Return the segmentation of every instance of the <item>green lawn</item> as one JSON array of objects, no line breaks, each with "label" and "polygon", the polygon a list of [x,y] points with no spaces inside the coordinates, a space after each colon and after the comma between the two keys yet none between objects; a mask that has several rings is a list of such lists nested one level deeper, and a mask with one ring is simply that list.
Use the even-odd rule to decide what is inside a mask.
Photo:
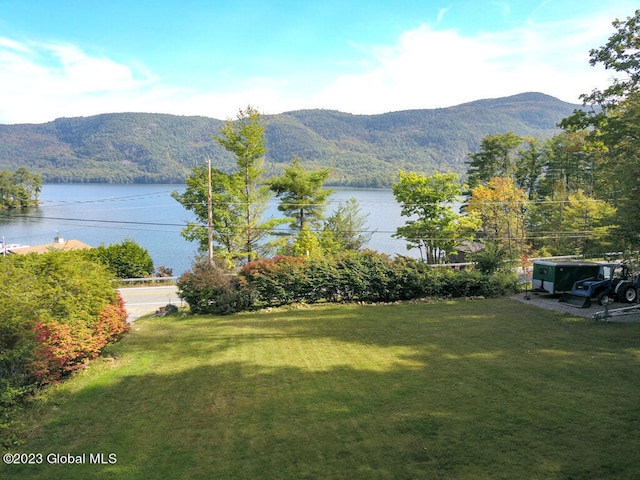
[{"label": "green lawn", "polygon": [[[217,317],[155,318],[136,321],[130,335],[110,352],[117,358],[114,362],[97,361],[70,381],[51,390],[33,416],[39,423],[16,452],[44,454],[42,465],[0,465],[0,478],[269,479],[640,479],[640,324],[607,324],[547,311],[507,299],[378,306],[331,306]],[[46,460],[48,453],[86,455],[84,465],[49,465]],[[116,454],[116,464],[89,464],[90,453]]]}]

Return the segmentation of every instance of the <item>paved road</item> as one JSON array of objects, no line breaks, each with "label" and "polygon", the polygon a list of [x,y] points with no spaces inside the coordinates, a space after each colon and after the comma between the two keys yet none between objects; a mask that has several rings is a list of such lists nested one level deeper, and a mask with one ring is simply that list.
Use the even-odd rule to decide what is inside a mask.
[{"label": "paved road", "polygon": [[160,307],[171,303],[177,306],[181,306],[182,302],[177,295],[177,286],[154,286],[152,287],[127,287],[118,289],[124,299],[126,308],[129,315],[128,319],[131,323],[141,316],[146,314],[153,313]]}]

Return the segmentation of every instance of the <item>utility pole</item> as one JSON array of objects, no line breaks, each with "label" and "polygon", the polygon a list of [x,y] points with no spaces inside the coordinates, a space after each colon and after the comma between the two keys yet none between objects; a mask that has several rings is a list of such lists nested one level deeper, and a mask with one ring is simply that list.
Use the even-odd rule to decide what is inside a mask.
[{"label": "utility pole", "polygon": [[208,176],[208,194],[207,198],[208,214],[208,261],[210,266],[214,267],[213,256],[213,226],[212,203],[212,183],[211,166],[211,162],[210,158],[207,158]]}]

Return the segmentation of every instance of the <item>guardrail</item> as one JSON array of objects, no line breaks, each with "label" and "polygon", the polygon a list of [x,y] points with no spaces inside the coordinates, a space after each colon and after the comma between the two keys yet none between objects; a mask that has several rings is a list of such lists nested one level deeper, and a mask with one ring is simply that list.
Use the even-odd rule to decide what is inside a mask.
[{"label": "guardrail", "polygon": [[[465,267],[474,265],[474,262],[460,262],[458,263],[453,263],[431,264],[427,264],[428,266],[435,267],[449,267],[456,268]],[[558,260],[567,259],[582,258],[577,255],[567,255],[565,256],[560,256],[542,257],[530,258],[529,261],[544,260]]]},{"label": "guardrail", "polygon": [[153,277],[131,278],[122,279],[118,278],[111,281],[117,283],[130,283],[134,284],[141,283],[139,284],[148,283],[153,283],[151,284],[159,283],[163,283],[167,284],[170,283],[174,283],[180,277],[174,276],[169,277]]},{"label": "guardrail", "polygon": [[[113,279],[112,282],[117,283],[145,284],[146,283],[174,283],[180,277],[176,276],[170,276],[168,277],[149,277],[137,278]],[[439,267],[462,268],[470,266],[474,264],[473,262],[461,262],[459,263],[429,264],[427,265],[434,267]],[[556,260],[578,258],[582,258],[577,255],[567,255],[565,256],[558,256],[529,258],[530,261],[541,260]]]}]

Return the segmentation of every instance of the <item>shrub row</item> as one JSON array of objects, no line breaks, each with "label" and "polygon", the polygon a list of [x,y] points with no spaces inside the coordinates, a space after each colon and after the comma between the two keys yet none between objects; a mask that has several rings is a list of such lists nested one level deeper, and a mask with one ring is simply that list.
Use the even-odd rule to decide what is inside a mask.
[{"label": "shrub row", "polygon": [[486,275],[474,270],[456,271],[452,269],[430,267],[419,261],[402,257],[393,259],[386,255],[371,251],[357,252],[353,251],[334,257],[303,259],[295,257],[282,256],[250,262],[235,277],[202,263],[196,263],[191,271],[183,275],[178,281],[181,297],[190,305],[192,313],[230,313],[243,310],[285,305],[297,302],[388,302],[428,297],[498,296],[516,291],[518,287],[515,274],[504,274]]}]

